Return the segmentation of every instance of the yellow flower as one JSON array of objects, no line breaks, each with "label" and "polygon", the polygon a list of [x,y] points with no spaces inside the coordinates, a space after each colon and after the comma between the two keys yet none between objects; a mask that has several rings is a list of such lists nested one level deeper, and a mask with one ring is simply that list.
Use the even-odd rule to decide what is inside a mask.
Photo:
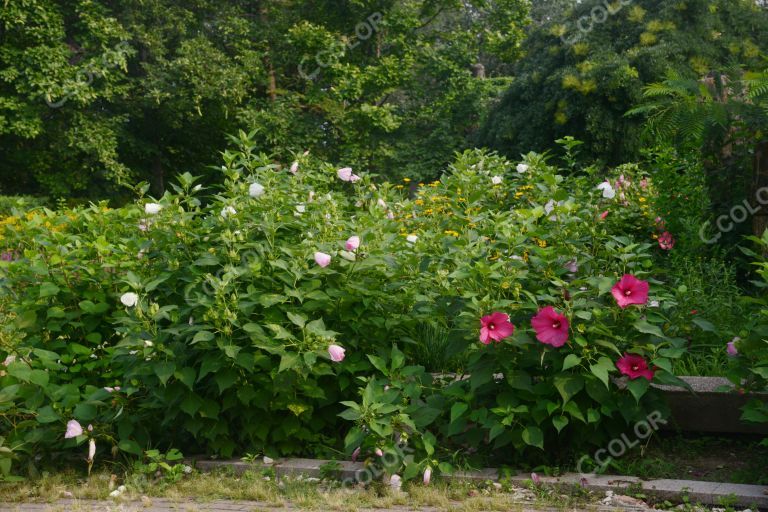
[{"label": "yellow flower", "polygon": [[643,203],[646,202],[646,198],[644,197],[640,197],[639,200],[639,202]]},{"label": "yellow flower", "polygon": [[505,281],[501,283],[501,288],[504,289],[508,289],[510,287],[510,283],[506,281]]},{"label": "yellow flower", "polygon": [[413,203],[419,206],[422,206],[424,203],[425,202],[421,199],[416,199]]},{"label": "yellow flower", "polygon": [[411,181],[411,179],[409,178],[403,178],[403,182],[408,183],[412,182]]}]

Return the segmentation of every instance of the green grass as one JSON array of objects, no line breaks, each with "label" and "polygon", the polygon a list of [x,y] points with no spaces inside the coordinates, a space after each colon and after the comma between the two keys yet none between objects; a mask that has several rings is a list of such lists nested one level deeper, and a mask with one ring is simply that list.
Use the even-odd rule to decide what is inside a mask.
[{"label": "green grass", "polygon": [[768,485],[768,447],[760,446],[760,438],[746,437],[722,437],[700,436],[663,435],[654,437],[644,450],[639,446],[623,457],[614,461],[606,472],[614,474],[632,475],[645,479],[653,479],[664,478]]},{"label": "green grass", "polygon": [[[507,511],[538,506],[585,509],[601,498],[581,491],[570,493],[545,489],[526,489],[505,484],[501,485],[434,482],[429,487],[418,483],[403,486],[404,493],[395,493],[379,482],[364,488],[343,489],[338,482],[331,481],[309,482],[305,479],[282,479],[278,481],[259,472],[248,472],[239,476],[225,471],[207,474],[193,473],[176,482],[166,482],[161,479],[148,479],[143,475],[127,475],[112,485],[124,484],[128,488],[118,501],[143,501],[148,506],[153,498],[163,498],[179,501],[193,499],[197,501],[226,500],[241,500],[262,502],[267,507],[293,506],[301,509],[353,511],[363,508],[407,507],[434,507],[440,510],[452,510],[470,512],[485,510]],[[88,478],[69,472],[63,472],[20,483],[0,485],[0,503],[29,502],[50,502],[71,495],[76,499],[109,499],[111,477],[109,473],[97,473]]]}]

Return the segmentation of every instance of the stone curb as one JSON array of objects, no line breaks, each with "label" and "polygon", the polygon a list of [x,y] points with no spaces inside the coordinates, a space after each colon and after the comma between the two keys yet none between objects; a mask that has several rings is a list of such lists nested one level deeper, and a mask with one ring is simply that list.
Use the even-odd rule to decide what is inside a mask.
[{"label": "stone curb", "polygon": [[[631,476],[589,475],[582,481],[583,475],[575,473],[568,473],[559,477],[541,477],[542,484],[570,487],[582,486],[587,490],[602,493],[609,490],[616,492],[629,489],[631,495],[642,494],[661,500],[680,501],[684,495],[693,503],[718,506],[726,502],[735,506],[768,508],[768,487],[755,485],[663,479],[655,480],[643,480]],[[306,477],[320,478],[322,474],[322,466],[332,461],[323,460],[294,458],[278,458],[271,464],[244,462],[240,460],[198,460],[194,462],[198,470],[208,472],[225,468],[241,474],[248,470],[261,470],[272,469],[277,477],[302,475]],[[333,461],[337,468],[336,477],[343,481],[364,483],[375,479],[376,475],[366,469],[364,463],[347,461]],[[461,472],[441,477],[449,481],[472,482],[499,481],[499,469],[487,468],[477,471]],[[530,474],[520,474],[509,478],[509,481],[520,484],[525,483],[530,484]]]}]

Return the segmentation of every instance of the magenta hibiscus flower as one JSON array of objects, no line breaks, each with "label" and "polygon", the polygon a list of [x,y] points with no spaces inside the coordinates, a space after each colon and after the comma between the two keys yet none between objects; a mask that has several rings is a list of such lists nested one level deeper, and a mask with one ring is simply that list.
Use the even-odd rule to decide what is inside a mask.
[{"label": "magenta hibiscus flower", "polygon": [[630,305],[635,304],[644,304],[648,301],[649,282],[641,280],[630,274],[626,274],[612,287],[612,294],[620,308],[625,308]]},{"label": "magenta hibiscus flower", "polygon": [[633,380],[642,377],[650,381],[654,378],[654,370],[650,368],[645,360],[642,356],[635,354],[629,354],[625,352],[624,356],[617,361],[616,365],[622,374],[626,375]]},{"label": "magenta hibiscus flower", "polygon": [[559,313],[551,306],[547,306],[539,311],[531,320],[531,324],[536,332],[536,338],[541,342],[556,347],[561,347],[567,342],[569,331],[569,323],[567,318],[563,315]]},{"label": "magenta hibiscus flower", "polygon": [[480,341],[484,344],[488,344],[492,341],[499,342],[513,334],[514,330],[514,326],[509,320],[509,315],[499,312],[495,312],[490,315],[485,316],[481,318]]}]

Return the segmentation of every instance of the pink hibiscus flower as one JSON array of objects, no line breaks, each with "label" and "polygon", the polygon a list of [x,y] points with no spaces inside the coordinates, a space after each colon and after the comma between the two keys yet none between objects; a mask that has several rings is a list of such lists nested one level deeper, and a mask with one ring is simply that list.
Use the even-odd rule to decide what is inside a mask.
[{"label": "pink hibiscus flower", "polygon": [[622,309],[633,304],[644,304],[648,301],[649,282],[641,280],[630,274],[626,274],[612,287],[612,294],[618,304]]},{"label": "pink hibiscus flower", "polygon": [[509,320],[509,315],[499,312],[495,312],[490,315],[485,316],[481,318],[480,341],[484,344],[488,344],[492,341],[499,342],[513,334],[514,330],[514,326]]},{"label": "pink hibiscus flower", "polygon": [[624,356],[617,361],[616,365],[622,374],[627,376],[632,380],[642,377],[650,381],[654,378],[654,370],[650,368],[645,360],[642,356],[635,354],[629,354],[625,352]]},{"label": "pink hibiscus flower", "polygon": [[536,332],[536,338],[541,342],[557,348],[562,346],[567,342],[569,331],[569,323],[567,318],[563,315],[559,313],[551,306],[547,306],[539,311],[531,320],[532,326]]},{"label": "pink hibiscus flower", "polygon": [[659,235],[658,241],[660,248],[664,250],[671,250],[675,244],[675,240],[671,234],[667,231],[666,231]]}]

